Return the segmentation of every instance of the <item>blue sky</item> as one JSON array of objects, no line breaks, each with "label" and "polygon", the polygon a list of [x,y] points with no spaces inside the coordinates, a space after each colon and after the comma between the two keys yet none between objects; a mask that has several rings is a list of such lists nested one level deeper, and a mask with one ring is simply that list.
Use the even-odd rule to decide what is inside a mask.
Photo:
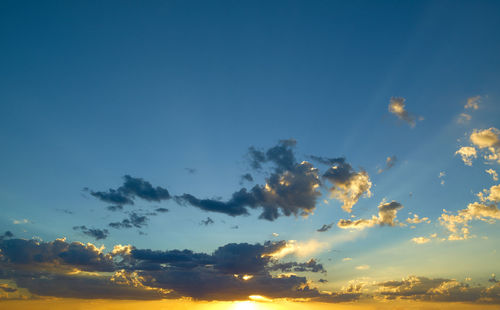
[{"label": "blue sky", "polygon": [[[363,276],[379,281],[411,274],[436,277],[472,278],[485,283],[492,272],[498,272],[498,225],[477,221],[470,225],[475,240],[437,241],[421,245],[410,242],[412,238],[436,233],[445,240],[448,230],[438,220],[444,209],[455,212],[478,200],[476,194],[497,184],[484,169],[499,170],[497,161],[486,160],[480,155],[469,167],[455,153],[460,147],[472,145],[468,138],[475,131],[500,127],[500,39],[499,1],[150,1],[146,2],[124,1],[4,1],[0,3],[0,163],[0,226],[20,238],[30,239],[35,236],[47,241],[62,237],[72,241],[92,242],[110,249],[116,244],[132,244],[138,248],[163,249],[189,249],[208,253],[230,242],[262,243],[266,240],[313,240],[326,244],[312,254],[329,270],[329,289]],[[267,150],[286,138],[298,141],[294,151],[299,163],[313,155],[333,158],[344,157],[355,171],[366,171],[372,183],[371,197],[360,198],[352,209],[356,219],[372,217],[383,199],[403,204],[397,218],[403,223],[411,212],[430,219],[432,223],[403,227],[375,227],[353,233],[337,227],[337,221],[351,217],[341,209],[342,203],[329,196],[326,182],[313,214],[307,216],[281,216],[273,222],[259,219],[260,210],[250,210],[250,215],[233,217],[179,204],[174,199],[163,202],[136,201],[134,208],[152,211],[161,206],[170,212],[149,217],[149,225],[140,229],[112,229],[107,224],[122,220],[125,214],[106,210],[107,205],[83,189],[103,191],[121,186],[126,174],[168,189],[171,195],[191,194],[197,197],[227,201],[238,189],[264,183],[271,170],[256,172],[250,168],[248,147]],[[388,111],[390,101],[403,96],[406,110],[417,118],[414,127]],[[81,225],[110,230],[109,238],[97,241],[72,227]],[[480,96],[478,110],[464,108],[469,98]],[[395,166],[380,173],[388,156],[397,156]],[[244,173],[251,173],[256,182],[239,184]],[[323,224],[335,223],[328,232],[316,232]],[[469,121],[458,122],[461,112],[471,116]],[[368,271],[354,270],[357,265],[371,265]],[[209,216],[214,224],[199,224]],[[481,252],[483,259],[466,254]],[[323,172],[329,167],[314,163]],[[352,262],[341,262],[344,257],[353,258]]]}]

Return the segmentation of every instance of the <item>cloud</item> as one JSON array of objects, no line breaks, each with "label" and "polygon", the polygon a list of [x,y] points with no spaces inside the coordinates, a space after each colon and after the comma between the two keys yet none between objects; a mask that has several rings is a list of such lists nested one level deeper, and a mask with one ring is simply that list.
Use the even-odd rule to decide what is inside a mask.
[{"label": "cloud", "polygon": [[414,213],[413,218],[407,218],[406,221],[407,222],[411,224],[417,224],[422,223],[424,222],[429,223],[431,222],[428,217],[426,217],[420,218],[416,213],[415,215]]},{"label": "cloud", "polygon": [[361,219],[357,220],[343,219],[339,220],[337,224],[338,227],[344,229],[353,229],[362,230],[366,228],[377,226],[388,226],[403,225],[396,220],[397,212],[404,206],[398,202],[394,201],[388,203],[383,200],[378,207],[378,216],[373,215],[371,219]]},{"label": "cloud", "polygon": [[473,147],[462,147],[454,153],[457,155],[457,154],[461,156],[462,160],[465,164],[465,165],[472,166],[472,160],[473,158],[477,158],[477,153],[475,148]]},{"label": "cloud", "polygon": [[387,300],[401,299],[408,300],[428,301],[451,302],[474,302],[479,301],[485,296],[486,288],[478,286],[475,287],[468,284],[462,283],[454,279],[446,279],[438,278],[434,279],[425,277],[410,276],[400,281],[387,281],[376,284],[379,288],[378,294],[383,298]]},{"label": "cloud", "polygon": [[104,202],[110,203],[118,206],[129,205],[133,205],[134,201],[137,197],[150,202],[159,202],[170,199],[171,197],[167,189],[160,187],[154,187],[148,182],[140,178],[135,178],[128,175],[124,175],[124,184],[117,189],[110,189],[107,191],[90,191],[91,195],[99,199]]},{"label": "cloud", "polygon": [[320,162],[332,166],[323,174],[323,178],[329,181],[333,185],[330,189],[331,197],[335,198],[343,203],[342,208],[347,212],[352,212],[352,208],[363,195],[370,198],[371,194],[370,189],[372,185],[368,174],[364,171],[355,171],[350,164],[347,163],[344,158],[333,158],[331,159],[313,156],[312,158]]},{"label": "cloud", "polygon": [[207,226],[211,224],[214,224],[214,221],[209,217],[207,217],[206,220],[202,220],[200,224],[203,225]]},{"label": "cloud", "polygon": [[350,261],[353,259],[349,257],[346,257],[342,259],[342,261],[346,262],[344,261]]},{"label": "cloud", "polygon": [[273,265],[269,268],[269,270],[274,271],[278,270],[284,272],[320,272],[325,273],[326,271],[323,266],[324,265],[317,263],[316,259],[311,259],[307,262],[303,263],[292,262],[282,263],[277,263]]},{"label": "cloud", "polygon": [[414,115],[410,114],[405,108],[405,104],[403,103],[407,100],[406,99],[401,97],[392,97],[389,104],[388,108],[389,112],[395,115],[400,119],[408,123],[411,127],[415,127],[416,123],[416,119]]},{"label": "cloud", "polygon": [[359,265],[361,266],[356,266],[355,269],[358,270],[366,270],[370,269],[370,266],[368,265]]},{"label": "cloud", "polygon": [[466,109],[471,109],[475,110],[479,109],[479,105],[481,98],[481,96],[476,96],[472,97],[469,97],[467,100],[467,102],[464,107]]},{"label": "cloud", "polygon": [[74,225],[73,230],[78,230],[82,232],[84,234],[92,237],[98,240],[106,239],[108,237],[109,233],[110,232],[106,229],[100,229],[88,228],[85,226],[75,226]]},{"label": "cloud", "polygon": [[133,227],[140,228],[147,226],[148,219],[146,215],[140,215],[134,212],[130,212],[129,218],[124,219],[120,222],[115,222],[109,223],[109,226],[116,229],[133,228]]},{"label": "cloud", "polygon": [[184,194],[175,198],[180,204],[188,204],[206,211],[223,213],[232,216],[249,215],[248,208],[254,209],[259,208],[263,210],[258,218],[273,221],[280,216],[300,215],[306,216],[314,211],[316,204],[316,200],[321,194],[318,189],[321,183],[318,175],[318,171],[311,163],[304,161],[297,163],[292,147],[296,144],[295,140],[281,140],[277,145],[265,151],[259,151],[252,147],[249,151],[251,165],[256,169],[262,169],[262,164],[270,163],[274,169],[266,180],[266,185],[256,185],[249,190],[243,188],[233,194],[229,201],[223,201],[211,199],[200,199],[190,194]]},{"label": "cloud", "polygon": [[253,182],[254,180],[251,174],[249,173],[245,173],[247,174],[243,174],[241,177],[241,180],[244,181]]},{"label": "cloud", "polygon": [[487,169],[486,171],[485,169],[485,172],[491,175],[493,180],[496,181],[500,180],[499,179],[498,176],[498,174],[495,170],[491,169]]},{"label": "cloud", "polygon": [[191,298],[198,300],[237,300],[246,299],[251,295],[260,295],[272,298],[310,299],[314,301],[333,302],[351,301],[359,298],[359,294],[351,290],[334,293],[322,292],[311,286],[312,282],[301,276],[280,274],[272,275],[276,272],[325,272],[324,267],[314,259],[303,262],[281,262],[269,254],[274,253],[287,245],[285,241],[273,242],[268,241],[263,244],[231,243],[217,248],[212,254],[198,253],[188,250],[163,250],[137,249],[131,246],[115,246],[112,252],[106,253],[91,244],[69,243],[62,239],[49,242],[39,242],[31,240],[14,239],[1,241],[0,276],[16,283],[16,287],[26,289],[35,296],[45,296],[92,299],[136,299]]},{"label": "cloud", "polygon": [[417,244],[423,244],[427,243],[431,241],[429,238],[423,237],[416,237],[411,239],[412,241],[413,242]]},{"label": "cloud", "polygon": [[471,115],[466,113],[461,113],[458,118],[457,121],[460,124],[464,124],[470,121],[471,119]]},{"label": "cloud", "polygon": [[19,220],[13,220],[13,224],[17,225],[22,224],[26,224],[30,222],[28,219],[23,219]]},{"label": "cloud", "polygon": [[378,169],[377,173],[381,173],[390,169],[395,165],[398,160],[396,156],[394,155],[386,158],[386,160],[385,167],[383,168]]},{"label": "cloud", "polygon": [[9,286],[9,285],[4,283],[0,283],[0,290],[1,290],[7,293],[12,293],[17,291],[17,289]]},{"label": "cloud", "polygon": [[324,224],[321,228],[317,229],[318,232],[325,232],[331,229],[334,223],[329,223],[331,224],[326,225],[328,224]]},{"label": "cloud", "polygon": [[169,209],[165,208],[156,208],[155,211],[157,212],[164,213],[169,212]]},{"label": "cloud", "polygon": [[194,174],[198,171],[196,169],[192,168],[185,168],[186,171],[190,174]]},{"label": "cloud", "polygon": [[33,269],[41,271],[49,271],[56,268],[60,270],[71,270],[75,268],[86,271],[113,271],[114,267],[114,263],[111,256],[103,253],[102,250],[90,243],[85,244],[78,242],[67,243],[64,239],[59,239],[49,242],[40,242],[35,240],[13,239],[9,239],[0,241],[0,248],[2,255],[0,258],[0,266],[7,264],[18,269]]},{"label": "cloud", "polygon": [[496,203],[500,202],[500,185],[497,185],[483,191],[477,195],[480,198],[481,202],[470,203],[466,209],[459,210],[456,215],[446,210],[444,210],[439,220],[442,226],[444,226],[450,233],[448,240],[463,240],[471,238],[469,227],[469,222],[473,220],[480,220],[487,223],[494,223],[495,219],[500,219],[500,211]]},{"label": "cloud", "polygon": [[490,153],[484,156],[485,160],[495,161],[500,164],[500,131],[496,128],[492,127],[484,130],[477,130],[476,128],[470,136],[470,139],[472,143],[480,149],[485,149]]}]

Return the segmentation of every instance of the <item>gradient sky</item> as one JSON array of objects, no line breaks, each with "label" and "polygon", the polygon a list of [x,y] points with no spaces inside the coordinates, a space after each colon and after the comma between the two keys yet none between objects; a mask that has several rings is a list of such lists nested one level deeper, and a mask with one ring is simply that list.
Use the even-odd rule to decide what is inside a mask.
[{"label": "gradient sky", "polygon": [[[203,291],[200,296],[166,281],[173,272],[189,272],[165,258],[154,260],[144,252],[166,255],[177,248],[209,256],[210,263],[196,265],[206,284],[225,280],[229,269],[218,264],[245,264],[250,244],[255,260],[241,270],[260,270],[233,278],[279,305],[307,299],[320,310],[324,303],[346,301],[342,307],[370,307],[371,303],[436,302],[456,309],[500,304],[500,286],[494,274],[500,274],[500,1],[0,1],[0,301],[37,308],[42,299],[62,298],[58,303],[76,303],[78,300],[109,299],[107,302],[136,304],[134,299],[158,299],[142,295],[144,290],[165,293],[180,309],[187,298],[201,307],[207,302],[243,300],[229,285],[220,295]],[[91,290],[78,292],[78,286],[94,276],[121,288],[143,290],[129,295],[99,296]],[[299,284],[274,291],[257,281],[297,280]],[[87,261],[88,250],[113,267],[97,267]],[[117,272],[136,273],[140,278],[124,283],[117,280]],[[128,253],[112,254],[115,245],[130,245]],[[72,245],[80,249],[74,259],[67,259]],[[161,269],[161,276],[144,267],[147,263]],[[134,203],[120,203],[109,197],[113,194]],[[77,287],[73,293],[59,289],[65,284]],[[43,281],[50,281],[47,290],[36,289]],[[235,244],[232,255],[220,250]],[[243,198],[231,196],[245,187]],[[279,213],[262,218],[263,211]],[[225,302],[216,307],[233,309]]]}]

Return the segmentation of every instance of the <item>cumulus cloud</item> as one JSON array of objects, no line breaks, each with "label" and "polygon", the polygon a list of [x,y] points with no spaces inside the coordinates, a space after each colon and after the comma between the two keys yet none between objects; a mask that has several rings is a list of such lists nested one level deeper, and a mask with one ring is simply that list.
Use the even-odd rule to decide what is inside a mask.
[{"label": "cumulus cloud", "polygon": [[378,207],[378,216],[373,215],[371,219],[360,219],[356,220],[344,219],[339,220],[337,224],[338,227],[344,229],[354,229],[361,230],[378,225],[379,226],[388,226],[403,225],[396,220],[397,212],[404,206],[398,202],[394,201],[388,203],[383,200]]},{"label": "cumulus cloud", "polygon": [[494,291],[495,285],[488,288],[481,286],[472,286],[466,283],[460,282],[454,279],[432,278],[414,276],[410,276],[399,281],[386,281],[375,284],[380,289],[375,293],[383,299],[389,300],[393,300],[397,299],[402,300],[430,301],[441,302],[493,302],[498,303],[500,300],[500,295]]},{"label": "cumulus cloud", "polygon": [[75,226],[74,225],[73,230],[77,230],[82,232],[84,234],[94,238],[97,240],[105,239],[108,237],[109,233],[110,232],[106,229],[102,229],[88,228],[87,227],[83,225],[81,226]]},{"label": "cumulus cloud", "polygon": [[[0,261],[0,277],[16,283],[16,287],[26,289],[35,296],[46,296],[93,299],[99,298],[114,299],[141,299],[192,298],[198,300],[237,300],[246,299],[251,295],[263,295],[269,298],[295,298],[326,302],[337,302],[357,300],[361,294],[352,290],[333,293],[321,292],[305,277],[278,272],[305,272],[324,273],[325,269],[317,260],[311,259],[305,262],[281,262],[271,255],[287,245],[284,241],[272,242],[268,241],[263,244],[232,243],[219,247],[212,254],[194,252],[189,250],[164,250],[138,249],[132,246],[116,246],[111,252],[107,253],[91,244],[69,243],[62,239],[49,242],[40,242],[32,240],[13,239],[0,241],[1,256]],[[4,291],[10,288],[1,286]]]},{"label": "cumulus cloud", "polygon": [[388,108],[389,112],[395,115],[400,119],[408,123],[411,127],[415,127],[416,123],[416,117],[408,112],[405,108],[405,103],[406,99],[401,97],[392,97],[389,104]]},{"label": "cumulus cloud", "polygon": [[330,190],[331,197],[343,202],[342,208],[347,212],[352,212],[352,208],[362,196],[371,197],[371,193],[370,189],[372,185],[368,173],[364,171],[355,171],[350,164],[345,161],[345,158],[331,158],[331,159],[319,157],[313,157],[313,159],[329,165],[331,167],[323,174],[323,178],[330,182],[332,186]]},{"label": "cumulus cloud", "polygon": [[470,137],[471,142],[480,149],[485,149],[488,153],[484,157],[486,160],[495,161],[500,164],[500,132],[497,128],[491,127],[492,128],[481,130],[474,130]]},{"label": "cumulus cloud", "polygon": [[158,202],[170,199],[171,197],[167,189],[160,187],[154,187],[148,182],[140,178],[135,178],[125,174],[123,185],[116,189],[110,189],[107,191],[90,191],[90,194],[95,197],[104,202],[110,203],[117,206],[129,205],[133,205],[134,201],[137,197],[150,202]]},{"label": "cumulus cloud", "polygon": [[460,155],[462,160],[465,164],[465,165],[472,166],[472,160],[473,158],[477,158],[477,153],[475,148],[473,147],[462,147],[454,153]]},{"label": "cumulus cloud", "polygon": [[223,201],[211,199],[200,199],[190,194],[184,194],[175,198],[180,204],[188,204],[206,211],[223,213],[231,216],[248,215],[248,208],[253,209],[259,208],[263,210],[259,218],[272,221],[280,216],[301,215],[306,216],[314,211],[317,199],[321,194],[318,188],[321,183],[318,174],[318,170],[308,161],[297,162],[293,149],[296,144],[296,140],[281,140],[277,145],[264,152],[251,147],[249,151],[251,166],[256,169],[262,169],[264,164],[272,165],[272,171],[264,185],[256,185],[249,190],[243,188],[233,194],[229,201]]},{"label": "cumulus cloud", "polygon": [[447,240],[463,240],[471,238],[469,226],[470,221],[475,220],[480,220],[487,223],[494,223],[496,219],[500,219],[500,210],[497,205],[500,200],[500,185],[496,185],[484,190],[477,195],[480,198],[481,202],[470,203],[466,209],[459,210],[456,215],[444,209],[443,213],[439,219],[440,223],[448,230],[450,234]]}]

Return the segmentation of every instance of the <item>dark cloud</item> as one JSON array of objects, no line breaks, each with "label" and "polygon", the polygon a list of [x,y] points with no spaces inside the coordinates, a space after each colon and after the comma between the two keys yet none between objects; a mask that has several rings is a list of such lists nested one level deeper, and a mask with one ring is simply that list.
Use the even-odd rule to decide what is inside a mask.
[{"label": "dark cloud", "polygon": [[28,269],[33,268],[43,269],[62,268],[67,267],[71,269],[76,268],[87,271],[113,271],[114,265],[111,256],[103,254],[98,248],[91,244],[85,244],[78,242],[67,243],[64,239],[57,239],[51,242],[40,242],[35,240],[13,239],[0,241],[0,249],[2,254],[0,261],[2,265],[7,264],[21,266]]},{"label": "dark cloud", "polygon": [[161,208],[163,207],[159,208],[156,208],[155,211],[162,213],[170,212],[169,211],[169,209],[165,208]]},{"label": "dark cloud", "polygon": [[160,187],[154,187],[148,182],[140,178],[135,178],[128,175],[124,175],[124,184],[117,189],[110,189],[107,191],[90,191],[91,195],[105,202],[110,203],[116,206],[133,205],[134,201],[137,197],[150,202],[158,202],[170,199],[171,197],[167,189]]},{"label": "dark cloud", "polygon": [[148,220],[147,216],[145,215],[140,215],[134,212],[131,212],[128,218],[124,219],[120,222],[115,222],[109,223],[109,226],[113,228],[119,229],[128,228],[134,228],[132,227],[141,228],[147,226]]},{"label": "dark cloud", "polygon": [[192,168],[185,168],[186,171],[190,174],[194,174],[198,171],[196,169]]},{"label": "dark cloud", "polygon": [[329,281],[325,279],[319,279],[318,282],[322,283],[326,283]]},{"label": "dark cloud", "polygon": [[249,190],[243,188],[233,194],[230,200],[224,201],[209,199],[199,199],[192,195],[185,194],[176,198],[179,203],[187,203],[206,211],[225,213],[230,216],[249,215],[248,209],[263,208],[259,218],[273,221],[282,215],[286,216],[295,215],[307,215],[315,209],[316,200],[321,194],[317,189],[321,183],[318,176],[318,170],[309,163],[305,161],[297,163],[292,147],[296,144],[295,140],[281,140],[277,145],[265,151],[259,151],[254,148],[250,148],[249,153],[251,165],[255,168],[261,168],[263,163],[270,163],[273,167],[273,171],[266,180],[266,185],[256,185]]},{"label": "dark cloud", "polygon": [[325,232],[329,230],[330,230],[334,223],[329,223],[331,224],[326,225],[328,224],[324,224],[321,228],[317,229],[318,232]]},{"label": "dark cloud", "polygon": [[477,302],[486,297],[490,298],[490,302],[492,297],[496,298],[496,302],[500,301],[499,296],[494,296],[491,288],[487,289],[480,286],[471,286],[453,279],[432,278],[411,276],[401,281],[389,281],[378,283],[380,289],[378,293],[383,297],[390,300],[395,299],[402,299],[428,301],[453,302]]},{"label": "dark cloud", "polygon": [[240,227],[238,225],[234,225],[234,226],[229,227],[232,229],[237,229]]},{"label": "dark cloud", "polygon": [[211,224],[214,224],[214,221],[209,217],[208,217],[204,220],[202,220],[200,224],[203,225],[207,226]]},{"label": "dark cloud", "polygon": [[2,235],[0,235],[0,241],[7,238],[12,238],[14,236],[12,232],[10,231],[4,231],[6,232]]},{"label": "dark cloud", "polygon": [[10,287],[8,284],[0,283],[0,290],[2,290],[7,293],[12,293],[17,291],[17,288]]},{"label": "dark cloud", "polygon": [[318,157],[314,157],[319,161],[327,163],[331,166],[323,175],[323,178],[329,181],[332,185],[330,192],[333,198],[337,199],[343,203],[342,208],[347,212],[351,212],[353,207],[363,195],[370,197],[371,195],[370,189],[372,185],[368,173],[362,170],[360,171],[355,171],[350,164],[346,162],[344,158],[334,158],[330,159]]},{"label": "dark cloud", "polygon": [[268,269],[273,270],[279,270],[283,272],[320,272],[325,273],[326,271],[323,266],[324,265],[317,263],[316,259],[312,259],[307,262],[303,263],[292,262],[280,263],[278,263],[273,265]]},{"label": "dark cloud", "polygon": [[106,229],[102,229],[86,228],[88,227],[81,225],[83,226],[75,226],[74,225],[73,230],[78,230],[82,232],[84,234],[92,237],[96,239],[97,240],[105,239],[108,237],[109,233],[110,232]]},{"label": "dark cloud", "polygon": [[270,272],[283,271],[312,272],[324,272],[323,266],[316,261],[279,263],[271,254],[283,249],[286,245],[285,241],[273,242],[268,241],[263,244],[233,243],[219,247],[212,254],[198,253],[188,250],[176,250],[158,251],[147,249],[139,249],[129,246],[117,246],[107,255],[90,243],[86,245],[77,242],[69,243],[61,239],[50,242],[39,242],[32,240],[13,239],[1,241],[0,278],[15,282],[17,287],[25,289],[36,296],[48,296],[70,298],[140,299],[187,298],[202,300],[236,300],[247,299],[249,295],[263,295],[270,298],[309,298],[313,300],[335,302],[358,299],[357,295],[346,295],[345,292],[331,294],[323,293],[312,287],[306,278],[293,275],[283,275],[273,276]]},{"label": "dark cloud", "polygon": [[247,173],[241,176],[242,181],[244,181],[253,182],[254,180],[251,174],[249,173]]}]

